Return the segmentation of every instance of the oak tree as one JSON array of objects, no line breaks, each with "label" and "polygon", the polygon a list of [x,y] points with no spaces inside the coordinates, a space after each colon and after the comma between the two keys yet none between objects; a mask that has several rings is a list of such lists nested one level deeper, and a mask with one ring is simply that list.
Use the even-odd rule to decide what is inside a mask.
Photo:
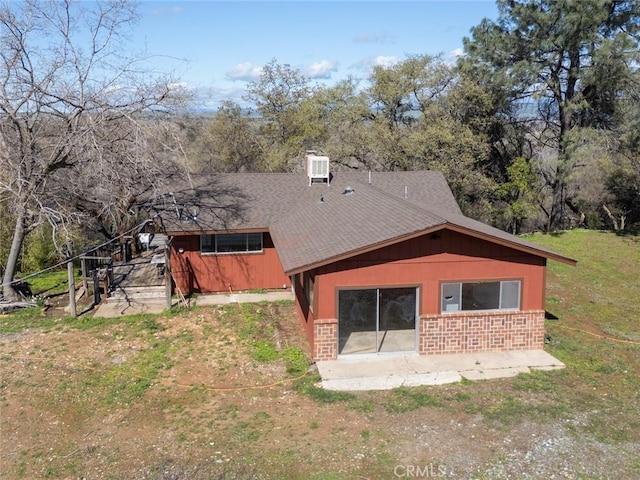
[{"label": "oak tree", "polygon": [[25,237],[39,225],[47,221],[57,235],[68,230],[69,225],[81,218],[113,218],[118,230],[137,192],[151,188],[160,169],[155,159],[149,155],[145,130],[148,119],[154,122],[167,113],[179,93],[172,78],[154,73],[145,67],[145,56],[127,55],[127,35],[137,18],[135,4],[125,0],[86,2],[28,0],[24,2],[3,2],[0,7],[0,138],[5,152],[0,169],[0,200],[11,213],[13,226],[3,279],[3,291],[6,296],[16,296],[12,284]]}]

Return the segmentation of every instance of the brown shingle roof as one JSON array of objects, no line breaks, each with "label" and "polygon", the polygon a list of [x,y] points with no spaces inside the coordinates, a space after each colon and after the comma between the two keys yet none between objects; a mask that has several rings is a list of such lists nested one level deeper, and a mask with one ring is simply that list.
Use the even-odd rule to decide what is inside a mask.
[{"label": "brown shingle roof", "polygon": [[[416,205],[439,205],[444,209],[460,213],[459,208],[441,172],[420,171],[416,172],[376,172],[371,175],[372,185],[368,185],[368,172],[340,172],[334,175],[330,184],[314,184],[310,186],[304,174],[249,173],[223,174],[212,176],[202,176],[174,185],[173,191],[153,201],[155,209],[160,213],[165,229],[172,234],[195,232],[209,232],[239,229],[268,229],[277,220],[298,210],[308,208],[321,198],[323,194],[327,197],[350,184],[373,186],[401,199],[407,186],[409,203]],[[182,218],[177,218],[176,209],[182,213]],[[191,219],[197,212],[197,220]]]},{"label": "brown shingle roof", "polygon": [[[269,231],[276,247],[285,273],[292,274],[403,240],[445,227],[458,230],[537,255],[570,263],[572,260],[524,241],[517,237],[464,216],[460,210],[442,174],[434,171],[414,171],[410,172],[373,172],[370,178],[368,172],[339,172],[334,175],[330,184],[309,184],[305,174],[226,174],[213,177],[203,176],[187,184],[176,186],[172,196],[165,196],[157,210],[169,235],[242,230]],[[175,214],[182,209],[182,219]]]},{"label": "brown shingle roof", "polygon": [[[293,272],[318,263],[326,263],[346,255],[355,254],[384,244],[390,241],[395,241],[445,223],[443,218],[422,209],[403,197],[404,187],[400,189],[399,195],[390,194],[376,184],[362,183],[354,179],[341,179],[323,193],[323,202],[318,199],[303,208],[294,208],[273,223],[270,230],[285,272]],[[352,187],[353,193],[345,193],[346,187]]]}]

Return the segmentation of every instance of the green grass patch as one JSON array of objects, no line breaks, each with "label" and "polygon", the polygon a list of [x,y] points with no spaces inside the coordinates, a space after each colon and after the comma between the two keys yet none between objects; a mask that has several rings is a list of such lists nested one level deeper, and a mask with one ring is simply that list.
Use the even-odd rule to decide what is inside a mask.
[{"label": "green grass patch", "polygon": [[637,334],[640,317],[637,307],[640,303],[640,242],[637,236],[620,236],[610,233],[576,229],[562,234],[539,234],[526,236],[528,240],[578,260],[578,265],[574,267],[556,262],[549,262],[547,282],[547,309],[563,320],[575,320],[592,327],[603,326],[613,332],[617,331],[626,334]]},{"label": "green grass patch", "polygon": [[[63,269],[44,272],[25,280],[30,286],[32,293],[39,296],[48,296],[62,294],[68,292],[68,273],[65,266]],[[76,285],[79,285],[82,281],[81,275],[78,269],[74,269],[74,280]],[[21,278],[20,273],[16,277]],[[22,276],[26,276],[29,274],[25,274]]]},{"label": "green grass patch", "polygon": [[160,316],[151,314],[139,314],[127,316],[108,318],[91,316],[67,317],[55,318],[46,316],[37,308],[25,308],[0,318],[0,333],[17,333],[29,329],[42,329],[49,330],[53,328],[72,328],[82,330],[99,330],[112,325],[125,325],[132,331],[150,333],[158,332],[164,329],[159,320]]},{"label": "green grass patch", "polygon": [[287,370],[288,373],[293,376],[298,376],[304,374],[308,370],[310,363],[310,359],[299,347],[286,347],[281,353],[282,358],[284,359]]},{"label": "green grass patch", "polygon": [[431,407],[441,406],[442,402],[439,395],[431,393],[426,387],[415,387],[411,388],[405,387],[399,387],[392,390],[392,394],[385,402],[384,406],[385,410],[391,413],[403,413],[412,411],[422,407],[432,406]]},{"label": "green grass patch", "polygon": [[168,353],[171,343],[168,340],[154,344],[148,349],[141,352],[126,363],[115,367],[106,373],[97,375],[92,382],[95,386],[105,391],[102,397],[102,401],[105,405],[128,404],[142,397],[154,383],[160,371],[172,367],[172,361],[168,358]]},{"label": "green grass patch", "polygon": [[254,441],[258,440],[261,436],[261,432],[254,426],[247,422],[240,422],[233,427],[232,431],[234,439],[239,443],[243,444]]},{"label": "green grass patch", "polygon": [[562,377],[566,376],[566,372],[563,370],[557,370],[549,371],[535,370],[531,372],[519,374],[514,380],[513,387],[516,390],[528,392],[548,393],[553,392],[557,389],[558,382]]},{"label": "green grass patch", "polygon": [[508,395],[506,397],[496,400],[495,402],[480,408],[479,410],[486,422],[495,427],[501,427],[514,425],[520,423],[526,420],[539,422],[543,420],[556,420],[563,417],[568,411],[567,407],[563,403],[554,401],[545,403],[538,403],[529,398],[518,398]]},{"label": "green grass patch", "polygon": [[307,370],[312,360],[298,347],[287,347],[280,350],[276,345],[275,338],[280,318],[273,309],[278,307],[281,302],[276,302],[272,304],[262,302],[237,305],[229,305],[224,308],[225,318],[234,318],[233,327],[236,331],[238,336],[248,347],[252,358],[259,362],[273,362],[282,358],[289,374],[293,376],[303,375]]},{"label": "green grass patch", "polygon": [[258,341],[253,344],[252,353],[252,358],[258,361],[263,362],[270,362],[280,358],[280,354],[272,343],[265,341]]},{"label": "green grass patch", "polygon": [[369,398],[363,398],[360,396],[349,401],[348,405],[350,409],[363,413],[373,413],[376,409],[377,404],[373,399]]},{"label": "green grass patch", "polygon": [[[526,236],[529,240],[579,261],[575,268],[554,261],[548,263],[546,309],[558,319],[546,321],[546,330],[549,341],[545,349],[567,365],[567,369],[559,372],[537,372],[515,378],[514,390],[545,395],[545,403],[529,408],[532,419],[537,415],[555,416],[562,408],[567,417],[575,415],[581,417],[577,430],[587,432],[602,442],[615,444],[628,441],[640,441],[640,431],[637,426],[640,408],[634,399],[640,398],[640,382],[635,381],[640,375],[640,310],[640,237],[632,234],[621,236],[611,233],[576,229],[558,234],[539,234]],[[500,407],[495,413],[509,418],[509,410],[515,415],[518,405]],[[519,405],[521,412],[527,411],[527,406]]]},{"label": "green grass patch", "polygon": [[319,375],[310,375],[294,382],[293,388],[298,393],[309,397],[320,403],[333,403],[350,401],[357,398],[354,394],[347,392],[327,390],[317,385],[321,379]]},{"label": "green grass patch", "polygon": [[30,307],[15,311],[0,317],[0,333],[17,333],[28,329],[35,328],[50,329],[58,325],[62,325],[66,322],[64,318],[49,318],[42,314],[40,307]]}]

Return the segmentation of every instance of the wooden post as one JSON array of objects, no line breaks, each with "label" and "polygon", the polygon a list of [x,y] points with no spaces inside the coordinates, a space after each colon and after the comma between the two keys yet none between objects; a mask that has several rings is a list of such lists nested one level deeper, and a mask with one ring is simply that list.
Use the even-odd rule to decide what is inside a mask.
[{"label": "wooden post", "polygon": [[74,273],[73,261],[74,260],[70,259],[67,264],[68,275],[69,289],[69,302],[70,314],[73,318],[77,316],[76,307],[75,288]]},{"label": "wooden post", "polygon": [[97,267],[92,270],[93,283],[94,305],[96,306],[100,304],[101,302],[101,293],[100,281],[98,272],[98,268]]},{"label": "wooden post", "polygon": [[165,288],[166,308],[169,309],[172,307],[172,280],[171,276],[170,253],[170,243],[166,242],[164,247],[165,263],[164,275],[165,279]]},{"label": "wooden post", "polygon": [[81,257],[81,268],[82,276],[83,286],[87,295],[89,291],[88,287],[87,274],[86,263],[86,259],[85,257]]}]

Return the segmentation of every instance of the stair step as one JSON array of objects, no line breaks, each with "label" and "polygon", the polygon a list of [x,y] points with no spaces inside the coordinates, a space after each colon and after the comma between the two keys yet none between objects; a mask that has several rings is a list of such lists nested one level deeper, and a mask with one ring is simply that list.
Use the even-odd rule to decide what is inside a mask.
[{"label": "stair step", "polygon": [[125,299],[160,298],[164,298],[165,294],[165,287],[161,286],[162,287],[137,287],[119,288],[110,294],[108,300],[116,301]]}]

